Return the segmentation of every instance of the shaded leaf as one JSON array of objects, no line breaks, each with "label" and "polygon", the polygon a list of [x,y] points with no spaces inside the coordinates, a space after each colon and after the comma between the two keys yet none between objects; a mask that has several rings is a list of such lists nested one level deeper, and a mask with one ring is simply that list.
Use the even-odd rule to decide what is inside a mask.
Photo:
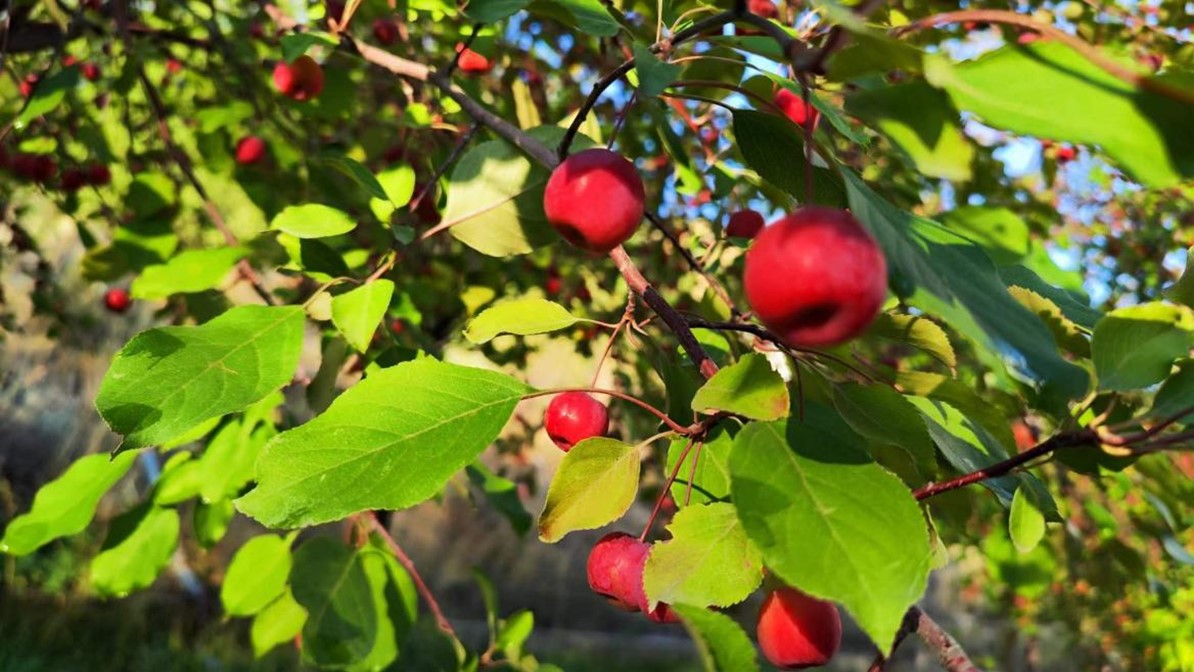
[{"label": "shaded leaf", "polygon": [[757,653],[751,640],[738,624],[730,617],[706,608],[673,603],[670,608],[678,614],[695,645],[704,670],[708,672],[749,672],[758,670]]},{"label": "shaded leaf", "polygon": [[639,451],[636,447],[609,438],[590,438],[577,443],[564,457],[550,485],[538,524],[540,540],[553,544],[572,531],[598,528],[617,519],[625,513],[633,502],[637,492],[640,469]]}]

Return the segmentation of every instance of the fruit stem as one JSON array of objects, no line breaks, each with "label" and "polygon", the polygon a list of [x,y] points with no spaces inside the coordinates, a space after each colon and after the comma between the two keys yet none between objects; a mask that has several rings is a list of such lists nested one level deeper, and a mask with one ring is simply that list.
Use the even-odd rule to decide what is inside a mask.
[{"label": "fruit stem", "polygon": [[569,392],[584,392],[592,394],[602,394],[633,403],[656,416],[674,432],[682,435],[687,436],[699,431],[700,427],[684,427],[674,421],[663,412],[651,405],[631,395],[614,390],[589,387],[568,387],[537,391],[520,397],[524,400]]},{"label": "fruit stem", "polygon": [[398,561],[405,568],[433,615],[439,628],[454,640],[459,641],[459,638],[443,612],[439,604],[417,570],[413,562],[397,542],[386,527],[381,524],[374,512],[368,511],[360,514],[360,519],[383,539]]},{"label": "fruit stem", "polygon": [[669,477],[661,491],[658,497],[652,512],[639,538],[639,542],[645,542],[647,536],[662,506],[663,502],[670,492],[671,486],[675,481],[680,469],[692,448],[696,443],[695,439],[690,439],[687,443]]}]

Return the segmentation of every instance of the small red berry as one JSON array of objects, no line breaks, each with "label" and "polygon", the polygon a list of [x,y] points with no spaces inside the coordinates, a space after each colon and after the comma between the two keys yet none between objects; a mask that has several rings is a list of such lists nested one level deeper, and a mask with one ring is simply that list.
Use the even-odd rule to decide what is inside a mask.
[{"label": "small red berry", "polygon": [[295,59],[292,63],[280,62],[276,65],[273,74],[273,82],[277,90],[286,96],[300,102],[309,101],[319,96],[323,89],[324,83],[324,75],[322,69],[318,63],[308,55],[302,55]]},{"label": "small red berry", "polygon": [[620,155],[605,148],[593,148],[573,154],[552,171],[544,192],[544,211],[551,226],[573,245],[592,252],[607,253],[622,244],[635,233],[644,215],[645,190],[640,176],[632,163]]},{"label": "small red berry", "polygon": [[63,171],[61,179],[61,185],[63,189],[68,192],[73,192],[77,191],[87,184],[87,175],[82,169],[76,168],[71,168]]},{"label": "small red berry", "polygon": [[83,64],[81,67],[81,75],[87,80],[93,82],[98,80],[101,75],[101,70],[97,64],[88,62]]},{"label": "small red berry", "polygon": [[759,614],[757,625],[757,634],[760,647],[767,660],[780,669],[799,669],[826,665],[840,649],[841,637],[841,622],[837,609],[832,603],[816,599],[793,588],[783,587],[769,594],[765,599]]},{"label": "small red berry", "polygon": [[23,98],[29,98],[33,93],[40,79],[39,75],[35,73],[30,73],[23,79],[19,85],[19,90]]},{"label": "small red berry", "polygon": [[775,19],[778,15],[778,9],[775,3],[770,0],[748,0],[747,6],[750,12],[767,19]]},{"label": "small red berry", "polygon": [[87,177],[88,183],[94,186],[103,186],[111,183],[111,174],[109,168],[105,165],[96,163],[87,167]]},{"label": "small red berry", "polygon": [[238,164],[243,165],[253,165],[259,163],[264,159],[267,148],[265,143],[259,136],[246,136],[240,140],[237,144],[235,152],[235,159]]},{"label": "small red berry", "polygon": [[1077,155],[1076,149],[1071,146],[1063,146],[1057,148],[1055,154],[1056,161],[1060,164],[1064,164],[1074,160]]},{"label": "small red berry", "polygon": [[725,231],[728,236],[741,238],[752,239],[765,227],[765,221],[761,214],[751,209],[747,209],[732,213]]},{"label": "small red berry", "polygon": [[810,102],[806,105],[801,95],[782,87],[774,96],[772,102],[790,119],[799,126],[804,127],[810,123],[815,127],[819,119],[820,114]]},{"label": "small red berry", "polygon": [[545,415],[545,428],[550,438],[561,450],[568,452],[576,444],[585,439],[604,436],[608,429],[609,418],[607,407],[585,392],[574,391],[562,393],[551,400]]},{"label": "small red berry", "polygon": [[390,46],[397,42],[399,35],[398,27],[393,20],[382,18],[377,18],[372,25],[372,31],[375,38],[379,43],[385,46]]},{"label": "small red berry", "polygon": [[459,54],[457,63],[460,70],[467,74],[483,74],[488,72],[492,68],[492,64],[488,58],[470,49],[464,47],[463,44],[457,44],[456,49]]},{"label": "small red berry", "polygon": [[117,313],[125,313],[131,306],[131,299],[127,291],[121,288],[111,288],[104,294],[104,303],[108,310]]}]

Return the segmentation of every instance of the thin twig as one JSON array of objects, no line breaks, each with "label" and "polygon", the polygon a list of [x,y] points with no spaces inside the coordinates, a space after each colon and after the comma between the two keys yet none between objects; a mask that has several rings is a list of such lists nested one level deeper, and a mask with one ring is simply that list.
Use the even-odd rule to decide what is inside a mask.
[{"label": "thin twig", "polygon": [[1004,10],[965,10],[939,14],[909,23],[894,30],[895,35],[900,36],[915,31],[951,23],[974,21],[1011,25],[1029,29],[1066,44],[1102,70],[1132,87],[1149,91],[1188,105],[1194,105],[1194,92],[1172,86],[1161,80],[1135,71],[1106,56],[1095,46],[1054,26],[1036,21],[1027,16]]},{"label": "thin twig", "polygon": [[980,672],[957,641],[937,624],[934,620],[914,605],[908,612],[917,620],[916,632],[925,643],[937,653],[939,661],[947,672]]},{"label": "thin twig", "polygon": [[680,241],[678,236],[658,217],[651,213],[646,213],[647,220],[668,239],[693,270],[702,276],[713,291],[729,308],[732,316],[736,319],[741,318],[741,313],[737,308],[724,286],[711,274],[702,265]]},{"label": "thin twig", "polygon": [[639,538],[640,542],[645,541],[647,536],[657,517],[662,505],[689,453],[696,443],[695,439],[690,438],[684,449],[679,456],[675,465],[660,494]]},{"label": "thin twig", "polygon": [[431,611],[439,628],[453,639],[459,641],[459,637],[444,614],[438,602],[422,578],[410,557],[405,552],[386,528],[380,522],[374,512],[370,511],[362,514],[367,524],[380,536],[409,574],[417,589]]}]

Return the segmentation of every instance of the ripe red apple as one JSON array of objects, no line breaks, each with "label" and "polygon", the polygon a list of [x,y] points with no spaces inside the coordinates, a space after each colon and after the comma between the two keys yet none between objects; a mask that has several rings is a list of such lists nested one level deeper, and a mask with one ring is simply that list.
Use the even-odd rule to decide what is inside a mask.
[{"label": "ripe red apple", "polygon": [[397,42],[399,35],[398,28],[394,21],[386,18],[377,18],[372,25],[372,32],[377,42],[385,46],[390,46]]},{"label": "ripe red apple", "polygon": [[98,80],[101,75],[101,70],[97,64],[88,62],[83,64],[81,67],[81,74],[86,79],[93,82]]},{"label": "ripe red apple", "polygon": [[127,291],[121,288],[111,288],[104,294],[104,303],[108,310],[117,313],[125,313],[131,306],[131,299]]},{"label": "ripe red apple", "polygon": [[25,98],[29,98],[35,90],[36,86],[40,79],[39,75],[35,73],[30,73],[20,82],[19,87],[20,94]]},{"label": "ripe red apple", "polygon": [[757,634],[760,647],[764,655],[770,663],[781,669],[799,669],[822,666],[828,663],[839,649],[841,641],[841,622],[837,609],[832,603],[819,600],[790,587],[783,587],[769,594],[760,609],[757,626]]},{"label": "ripe red apple", "polygon": [[[599,540],[590,553],[587,563],[587,577],[591,589],[609,600],[612,605],[627,611],[646,611],[648,602],[643,585],[643,572],[651,546],[623,532],[613,532]],[[659,603],[656,609],[646,614],[654,622],[678,622],[678,617],[667,604]]]},{"label": "ripe red apple", "polygon": [[594,252],[607,253],[631,237],[644,216],[645,192],[641,178],[630,161],[607,149],[593,148],[571,155],[553,171],[544,191],[544,210],[549,223],[567,240],[578,247]]},{"label": "ripe red apple", "polygon": [[284,95],[297,101],[304,102],[318,97],[324,87],[324,77],[322,69],[318,63],[308,55],[301,55],[291,63],[279,62],[273,72],[273,81],[276,88]]},{"label": "ripe red apple", "polygon": [[730,216],[726,231],[727,236],[751,239],[755,238],[765,225],[763,216],[752,209],[746,209],[734,213]]},{"label": "ripe red apple", "polygon": [[73,192],[77,191],[87,184],[87,175],[83,169],[79,168],[70,168],[63,171],[61,178],[61,183],[62,189],[68,192]]},{"label": "ripe red apple", "polygon": [[811,123],[815,127],[819,119],[820,113],[810,103],[806,105],[801,95],[782,87],[775,94],[772,101],[786,116],[799,126],[804,127]]},{"label": "ripe red apple", "polygon": [[749,11],[764,18],[771,19],[777,18],[778,14],[778,9],[775,3],[771,0],[748,0],[747,6]]},{"label": "ripe red apple", "polygon": [[607,407],[586,392],[564,392],[554,397],[548,406],[545,416],[545,428],[552,441],[562,450],[567,452],[577,443],[585,439],[603,436],[608,430],[608,412]]},{"label": "ripe red apple", "polygon": [[94,186],[103,186],[111,183],[111,174],[109,169],[106,165],[95,163],[87,166],[87,179],[88,183]]},{"label": "ripe red apple", "polygon": [[492,63],[484,56],[470,49],[465,48],[463,44],[457,44],[456,49],[460,54],[457,61],[459,69],[466,74],[483,74],[489,71],[492,67]]},{"label": "ripe red apple", "polygon": [[10,170],[18,176],[33,182],[44,183],[50,182],[57,173],[57,164],[53,158],[45,155],[25,154],[15,154],[9,162]]},{"label": "ripe red apple", "polygon": [[235,159],[238,164],[243,165],[253,165],[259,163],[264,159],[266,152],[266,144],[259,136],[246,136],[240,140],[237,144],[235,152]]},{"label": "ripe red apple", "polygon": [[787,216],[762,230],[745,256],[744,287],[747,300],[758,319],[787,343],[801,347],[828,347],[851,339],[862,333],[876,317],[886,297],[887,287],[887,265],[882,251],[866,229],[847,211],[822,207],[807,207]]}]

